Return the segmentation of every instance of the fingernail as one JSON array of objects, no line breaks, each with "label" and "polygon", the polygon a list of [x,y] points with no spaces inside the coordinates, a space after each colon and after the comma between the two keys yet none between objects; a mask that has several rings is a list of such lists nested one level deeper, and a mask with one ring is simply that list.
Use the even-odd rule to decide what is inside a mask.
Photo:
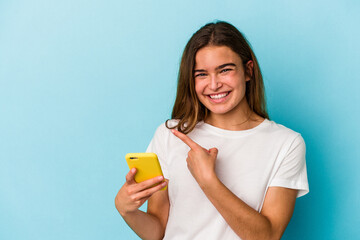
[{"label": "fingernail", "polygon": [[158,179],[159,180],[163,180],[163,176],[159,176]]},{"label": "fingernail", "polygon": [[170,130],[172,131],[170,132],[175,133],[175,130],[173,129]]}]

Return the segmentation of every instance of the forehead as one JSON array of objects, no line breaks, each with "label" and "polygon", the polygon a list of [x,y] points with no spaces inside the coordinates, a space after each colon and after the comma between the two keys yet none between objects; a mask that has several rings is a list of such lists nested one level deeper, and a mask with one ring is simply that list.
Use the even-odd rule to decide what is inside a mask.
[{"label": "forehead", "polygon": [[236,53],[226,46],[207,46],[202,48],[196,53],[195,58],[195,69],[211,69],[221,65],[225,63],[235,63],[236,65],[241,64],[241,60],[237,53]]}]

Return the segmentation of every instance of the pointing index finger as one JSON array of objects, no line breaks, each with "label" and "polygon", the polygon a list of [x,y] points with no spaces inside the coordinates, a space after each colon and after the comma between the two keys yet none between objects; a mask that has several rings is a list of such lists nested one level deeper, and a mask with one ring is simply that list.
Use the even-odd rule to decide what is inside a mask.
[{"label": "pointing index finger", "polygon": [[181,140],[192,149],[195,150],[201,148],[203,148],[186,135],[174,129],[171,129],[171,132],[177,137]]}]

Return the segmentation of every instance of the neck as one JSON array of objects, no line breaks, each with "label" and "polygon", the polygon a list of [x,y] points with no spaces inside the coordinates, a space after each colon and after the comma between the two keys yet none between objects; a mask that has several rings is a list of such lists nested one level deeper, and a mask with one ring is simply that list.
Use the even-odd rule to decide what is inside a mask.
[{"label": "neck", "polygon": [[227,130],[237,131],[246,130],[250,129],[260,124],[264,119],[252,111],[251,110],[246,102],[243,107],[235,111],[231,111],[225,114],[217,114],[211,113],[205,120],[205,122],[213,126]]}]

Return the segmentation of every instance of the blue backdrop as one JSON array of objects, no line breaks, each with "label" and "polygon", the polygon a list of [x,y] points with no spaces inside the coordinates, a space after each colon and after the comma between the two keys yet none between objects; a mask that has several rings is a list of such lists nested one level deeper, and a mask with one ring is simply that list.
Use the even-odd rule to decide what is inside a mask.
[{"label": "blue backdrop", "polygon": [[359,1],[342,0],[336,1],[211,1],[207,0],[193,1],[119,1],[113,0],[11,1],[1,0],[0,5],[0,239],[137,239],[116,211],[113,198],[124,182],[124,177],[128,170],[124,157],[127,152],[140,152],[145,150],[157,126],[170,117],[176,89],[177,72],[183,48],[193,32],[206,23],[218,19],[228,21],[240,29],[252,44],[263,71],[269,111],[271,119],[301,133],[307,143],[307,162],[310,193],[297,201],[295,213],[282,239],[353,239],[359,236],[360,215],[359,202],[360,132],[356,121],[360,118],[359,103],[360,79],[359,75],[360,7]]}]

